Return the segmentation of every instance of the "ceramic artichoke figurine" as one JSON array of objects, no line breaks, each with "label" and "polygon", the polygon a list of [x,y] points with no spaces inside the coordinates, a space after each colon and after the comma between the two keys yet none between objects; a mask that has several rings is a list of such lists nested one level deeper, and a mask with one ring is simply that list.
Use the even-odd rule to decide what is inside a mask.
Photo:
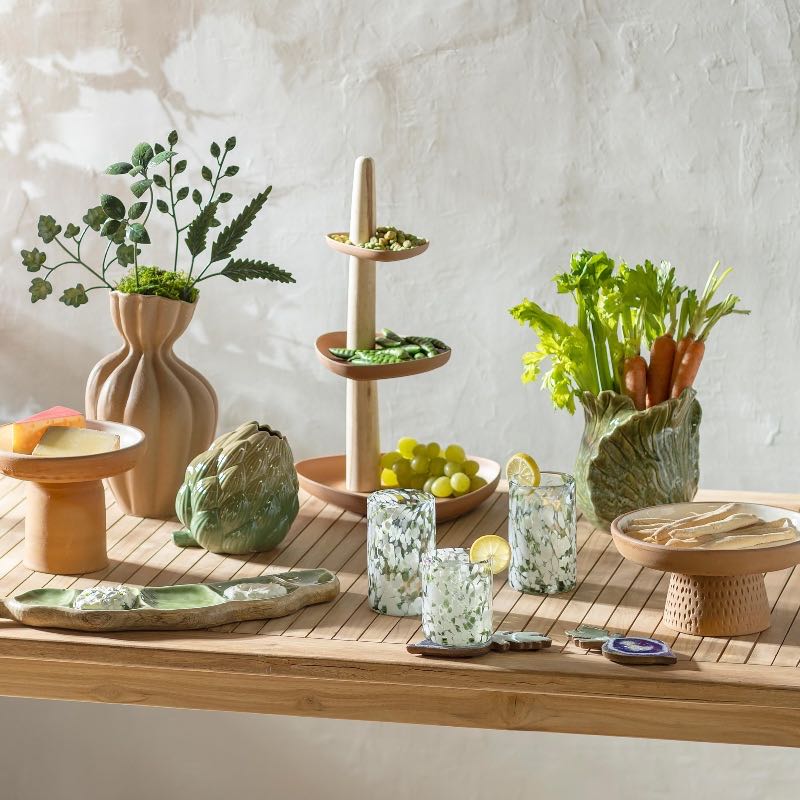
[{"label": "ceramic artichoke figurine", "polygon": [[686,389],[679,398],[669,400],[644,411],[636,411],[629,397],[605,390],[596,397],[587,391],[582,400],[586,422],[576,464],[576,479],[578,503],[582,511],[594,523],[606,527],[619,515],[631,510],[662,504],[690,501],[696,493],[699,479],[699,428],[702,412],[693,389]]},{"label": "ceramic artichoke figurine", "polygon": [[287,439],[279,432],[256,422],[249,422],[215,440],[209,449],[195,458],[187,468],[184,482],[176,496],[176,514],[187,529],[176,532],[172,537],[178,546],[198,546],[219,554],[241,554],[270,550],[279,544],[286,535],[299,510],[298,481],[292,452]]}]

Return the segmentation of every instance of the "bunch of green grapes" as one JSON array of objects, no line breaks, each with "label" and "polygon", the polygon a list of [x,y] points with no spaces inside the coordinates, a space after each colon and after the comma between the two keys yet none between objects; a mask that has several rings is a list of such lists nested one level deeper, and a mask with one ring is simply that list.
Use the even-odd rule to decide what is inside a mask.
[{"label": "bunch of green grapes", "polygon": [[478,477],[479,465],[476,461],[467,459],[463,447],[456,444],[449,445],[443,450],[437,442],[423,444],[410,437],[403,437],[398,440],[396,450],[382,454],[380,465],[381,471],[380,476],[381,486],[385,488],[399,488],[423,490],[432,494],[437,498],[459,497],[487,485],[485,479]]}]

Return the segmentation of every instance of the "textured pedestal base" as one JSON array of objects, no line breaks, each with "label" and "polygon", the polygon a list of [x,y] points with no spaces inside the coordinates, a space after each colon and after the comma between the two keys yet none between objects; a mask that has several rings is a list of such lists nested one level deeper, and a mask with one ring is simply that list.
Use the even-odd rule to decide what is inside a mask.
[{"label": "textured pedestal base", "polygon": [[770,627],[770,610],[762,573],[729,577],[690,576],[673,573],[670,578],[663,619],[665,625],[677,631],[700,636],[733,636],[757,633]]},{"label": "textured pedestal base", "polygon": [[24,565],[35,572],[72,575],[91,572],[104,568],[108,563],[106,548],[106,513],[102,483],[98,480],[72,483],[49,484],[30,482],[27,486],[27,504],[25,524]]}]

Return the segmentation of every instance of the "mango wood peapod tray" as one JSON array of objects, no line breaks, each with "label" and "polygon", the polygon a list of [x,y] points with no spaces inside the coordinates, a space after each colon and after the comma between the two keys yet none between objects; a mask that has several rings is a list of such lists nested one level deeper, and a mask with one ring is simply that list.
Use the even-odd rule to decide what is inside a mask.
[{"label": "mango wood peapod tray", "polygon": [[[179,523],[124,516],[107,494],[109,566],[78,578],[34,573],[22,564],[24,485],[0,477],[0,596],[17,595],[34,588],[86,588],[100,583],[154,586],[238,579],[295,569],[326,568],[338,574],[342,592],[331,602],[312,606],[278,619],[238,623],[202,631],[94,633],[43,630],[0,619],[0,695],[425,724],[800,746],[800,567],[767,573],[765,582],[772,613],[772,626],[762,633],[732,639],[679,634],[661,621],[669,576],[622,558],[607,532],[579,519],[577,585],[573,592],[551,597],[519,594],[508,585],[504,573],[494,579],[494,622],[496,629],[540,631],[553,639],[552,647],[536,653],[491,654],[468,662],[431,661],[406,653],[406,642],[422,640],[418,619],[400,619],[374,614],[367,603],[365,520],[301,492],[301,511],[283,543],[275,551],[248,556],[226,556],[174,546],[171,538]],[[569,644],[564,631],[583,624],[666,641],[680,658],[675,666],[639,668],[619,665]],[[503,486],[487,502],[458,520],[441,524],[437,533],[439,546],[468,546],[482,533],[506,534],[508,497]],[[704,494],[701,500],[743,500],[800,509],[800,497],[721,492]]]},{"label": "mango wood peapod tray", "polygon": [[[70,588],[50,588],[34,589],[0,601],[0,618],[5,617],[30,626],[97,632],[136,630],[192,630],[245,621],[270,619],[285,616],[312,604],[328,602],[339,594],[339,582],[335,575],[324,569],[286,571],[278,574],[219,582],[186,584],[139,589],[132,586],[137,593],[137,605],[129,610],[77,609],[72,606],[81,590]],[[287,590],[285,595],[267,599],[228,600],[224,595],[225,589],[242,584],[276,584]]]},{"label": "mango wood peapod tray", "polygon": [[[614,544],[623,556],[640,565],[670,573],[670,581],[664,609],[665,624],[678,631],[700,636],[736,636],[761,632],[770,626],[770,610],[763,574],[793,567],[800,562],[800,539],[765,547],[740,550],[704,550],[700,548],[675,549],[644,541],[626,534],[626,527],[637,518],[657,515],[669,519],[677,519],[692,513],[702,513],[715,509],[720,504],[696,502],[666,505],[632,512],[621,516],[612,523],[611,528]],[[787,516],[800,532],[800,513],[753,503],[737,503],[731,512],[752,514],[767,522]]]}]

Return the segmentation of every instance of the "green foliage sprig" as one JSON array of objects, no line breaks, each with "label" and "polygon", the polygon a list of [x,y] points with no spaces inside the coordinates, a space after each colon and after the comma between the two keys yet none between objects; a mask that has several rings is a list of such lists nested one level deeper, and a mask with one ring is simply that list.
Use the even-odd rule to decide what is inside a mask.
[{"label": "green foliage sprig", "polygon": [[[221,275],[235,282],[253,279],[261,279],[283,283],[295,283],[292,274],[266,261],[231,258],[269,197],[271,185],[258,194],[222,230],[211,244],[209,260],[205,267],[195,271],[195,261],[207,251],[210,229],[222,226],[217,212],[234,198],[230,191],[218,191],[223,180],[235,177],[240,167],[225,162],[236,146],[236,137],[227,138],[223,147],[213,141],[209,150],[215,166],[202,165],[200,176],[208,185],[206,198],[199,188],[182,185],[181,175],[187,170],[187,161],[177,156],[178,133],[173,130],[167,136],[168,145],[141,143],[134,148],[129,161],[116,162],[105,169],[108,175],[126,175],[134,179],[129,187],[136,200],[127,207],[121,198],[111,194],[101,194],[99,205],[88,209],[82,219],[84,226],[71,223],[62,226],[51,215],[40,215],[37,234],[44,244],[55,243],[65,256],[53,266],[47,265],[47,254],[37,248],[21,251],[22,263],[28,272],[44,274],[32,279],[29,289],[32,303],[46,299],[54,292],[50,278],[56,270],[71,264],[82,266],[95,279],[88,288],[81,283],[65,289],[59,299],[63,304],[77,308],[89,301],[88,293],[102,288],[129,293],[149,294],[194,302],[198,295],[197,283]],[[142,247],[151,243],[147,223],[154,208],[171,219],[174,232],[174,257],[171,271],[138,265]],[[82,251],[84,239],[90,229],[107,242],[100,264],[89,265]],[[197,209],[191,219],[179,214],[179,205],[190,196]],[[183,234],[189,267],[183,272],[177,271]],[[115,284],[109,271],[115,266],[131,271]]]}]

